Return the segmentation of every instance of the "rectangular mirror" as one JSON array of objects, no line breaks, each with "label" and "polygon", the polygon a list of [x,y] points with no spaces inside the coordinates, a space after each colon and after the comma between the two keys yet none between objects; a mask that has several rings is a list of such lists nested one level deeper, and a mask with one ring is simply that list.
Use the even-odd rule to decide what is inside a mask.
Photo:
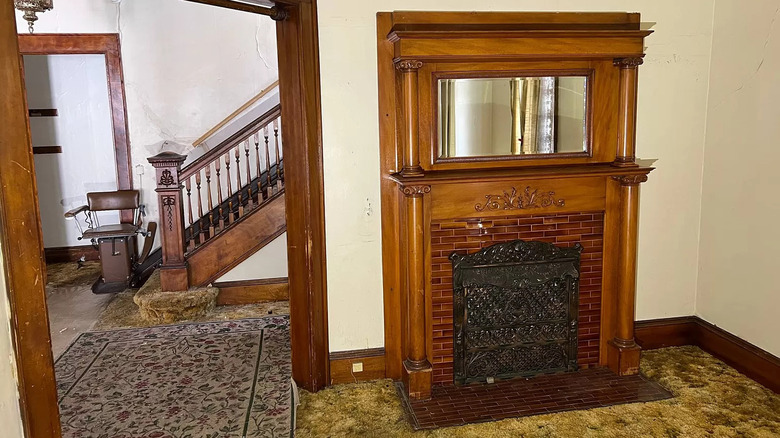
[{"label": "rectangular mirror", "polygon": [[544,77],[475,78],[438,79],[438,122],[439,158],[446,158],[525,155],[587,152],[587,78],[583,76],[548,76]]}]

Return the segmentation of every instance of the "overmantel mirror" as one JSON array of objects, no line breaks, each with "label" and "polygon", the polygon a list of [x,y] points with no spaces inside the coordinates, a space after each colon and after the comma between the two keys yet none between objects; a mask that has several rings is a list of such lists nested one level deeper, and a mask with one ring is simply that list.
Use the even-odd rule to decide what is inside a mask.
[{"label": "overmantel mirror", "polygon": [[527,74],[497,77],[470,77],[438,78],[436,86],[437,94],[437,161],[462,159],[481,160],[539,157],[550,155],[587,156],[589,151],[588,132],[588,77],[584,75],[531,75]]}]

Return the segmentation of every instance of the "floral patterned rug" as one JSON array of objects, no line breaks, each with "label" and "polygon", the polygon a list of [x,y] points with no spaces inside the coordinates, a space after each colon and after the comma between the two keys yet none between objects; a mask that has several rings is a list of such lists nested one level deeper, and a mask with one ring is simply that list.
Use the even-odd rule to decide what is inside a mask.
[{"label": "floral patterned rug", "polygon": [[63,438],[179,438],[292,437],[292,405],[289,321],[287,315],[223,322],[213,322],[84,333],[55,362]]}]

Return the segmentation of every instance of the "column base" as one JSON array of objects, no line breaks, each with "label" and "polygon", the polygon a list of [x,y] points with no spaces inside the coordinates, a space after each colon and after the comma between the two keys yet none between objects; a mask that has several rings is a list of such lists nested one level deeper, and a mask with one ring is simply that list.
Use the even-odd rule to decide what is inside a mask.
[{"label": "column base", "polygon": [[188,271],[186,263],[181,265],[165,266],[160,267],[160,272],[161,290],[166,292],[171,291],[185,291],[189,289],[188,276]]},{"label": "column base", "polygon": [[423,400],[431,398],[432,376],[432,365],[426,360],[418,362],[407,360],[403,362],[402,380],[406,391],[410,399]]},{"label": "column base", "polygon": [[628,157],[624,158],[622,157],[618,157],[610,164],[614,167],[638,167],[638,165],[635,161],[635,157]]},{"label": "column base", "polygon": [[608,366],[612,371],[621,376],[634,375],[639,373],[639,365],[641,348],[635,343],[634,339],[626,340],[616,338],[608,342]]}]

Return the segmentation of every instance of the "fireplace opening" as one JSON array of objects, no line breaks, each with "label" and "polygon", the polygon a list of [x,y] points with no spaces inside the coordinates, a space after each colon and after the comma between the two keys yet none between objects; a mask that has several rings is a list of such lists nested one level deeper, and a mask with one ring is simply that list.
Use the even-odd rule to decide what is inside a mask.
[{"label": "fireplace opening", "polygon": [[583,248],[579,243],[569,247],[560,247],[547,242],[515,240],[510,242],[496,244],[472,254],[452,253],[453,305],[454,383],[461,384],[498,380],[577,370],[578,292],[580,272],[580,258]]}]

